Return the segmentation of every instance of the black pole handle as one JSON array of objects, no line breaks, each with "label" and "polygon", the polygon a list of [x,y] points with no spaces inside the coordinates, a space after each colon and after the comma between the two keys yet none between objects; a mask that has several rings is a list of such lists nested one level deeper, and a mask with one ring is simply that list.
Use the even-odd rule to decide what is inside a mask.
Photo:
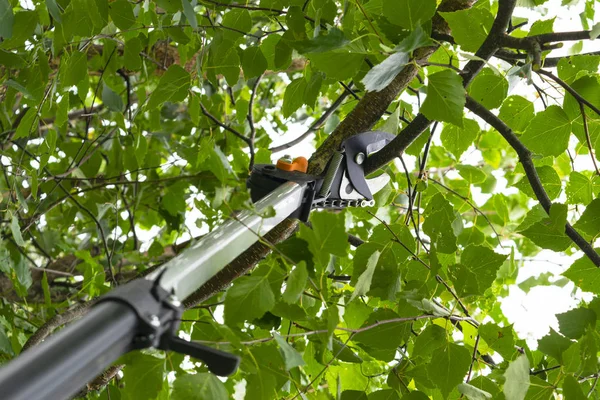
[{"label": "black pole handle", "polygon": [[134,310],[124,304],[116,302],[107,302],[93,307],[89,313],[57,334],[53,335],[44,342],[24,352],[5,366],[0,367],[0,399],[5,400],[29,400],[33,399],[62,400],[69,398],[83,388],[85,384],[100,374],[120,356],[132,349],[131,345],[137,330],[138,318]]}]

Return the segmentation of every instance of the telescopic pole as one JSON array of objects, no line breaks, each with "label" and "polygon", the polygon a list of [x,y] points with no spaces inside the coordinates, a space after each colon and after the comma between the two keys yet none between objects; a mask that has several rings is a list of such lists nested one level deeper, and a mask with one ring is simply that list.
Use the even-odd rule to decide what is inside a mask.
[{"label": "telescopic pole", "polygon": [[0,396],[1,400],[66,399],[75,394],[88,382],[103,371],[120,356],[133,349],[151,347],[183,352],[203,360],[212,372],[226,376],[234,371],[239,361],[235,356],[210,348],[181,340],[177,336],[177,328],[182,310],[180,300],[188,296],[274,227],[296,211],[302,204],[306,189],[306,183],[286,182],[256,203],[254,209],[243,212],[203,238],[154,273],[143,279],[135,280],[114,290],[102,299],[88,314],[39,345],[28,350],[0,369]]}]

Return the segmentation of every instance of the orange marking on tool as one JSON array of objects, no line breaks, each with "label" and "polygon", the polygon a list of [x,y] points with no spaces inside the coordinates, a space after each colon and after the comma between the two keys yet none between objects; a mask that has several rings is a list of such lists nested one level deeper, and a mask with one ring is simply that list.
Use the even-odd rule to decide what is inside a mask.
[{"label": "orange marking on tool", "polygon": [[281,170],[288,171],[297,171],[305,173],[307,172],[308,164],[308,160],[304,157],[297,157],[290,163],[286,162],[286,161],[281,159],[277,161],[277,168]]}]

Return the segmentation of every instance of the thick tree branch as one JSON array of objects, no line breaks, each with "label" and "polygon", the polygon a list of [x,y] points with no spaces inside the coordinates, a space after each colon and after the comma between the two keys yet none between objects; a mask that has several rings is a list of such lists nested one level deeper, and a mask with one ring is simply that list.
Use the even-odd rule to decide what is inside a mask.
[{"label": "thick tree branch", "polygon": [[[405,66],[392,82],[385,88],[378,92],[369,92],[364,95],[354,109],[340,124],[313,155],[310,160],[309,173],[316,174],[322,173],[330,159],[333,152],[338,150],[342,142],[346,139],[357,134],[370,130],[381,118],[389,106],[417,75],[419,70],[417,63],[426,61],[437,48],[437,46],[433,46],[416,50],[413,58],[416,62]],[[441,11],[455,11],[470,8],[474,2],[473,0],[444,0],[437,9]],[[437,17],[434,21],[433,32],[449,34],[448,28],[444,20]],[[513,2],[516,0],[507,0]]]},{"label": "thick tree branch", "polygon": [[23,347],[23,351],[40,343],[56,329],[86,314],[88,310],[95,302],[94,300],[88,302],[74,306],[74,307],[60,314],[57,314],[45,323],[31,336],[29,338]]},{"label": "thick tree branch", "polygon": [[[466,107],[471,111],[493,127],[499,132],[516,152],[525,171],[528,180],[536,197],[546,212],[549,214],[552,202],[545,190],[534,165],[532,160],[531,153],[518,137],[506,124],[490,111],[467,95],[467,100]],[[593,246],[584,239],[568,222],[565,227],[565,232],[570,239],[580,248],[597,267],[600,267],[600,255],[594,250]]]},{"label": "thick tree branch", "polygon": [[[501,0],[499,6],[498,12],[491,29],[490,33],[476,54],[482,60],[473,60],[469,61],[463,70],[462,75],[465,88],[483,67],[486,61],[490,59],[499,48],[501,44],[500,38],[504,35],[508,26],[513,11],[516,4],[516,0]],[[431,122],[423,114],[419,113],[408,126],[403,129],[396,138],[381,150],[371,156],[365,161],[364,168],[365,174],[371,173],[400,155],[405,151],[407,147],[427,129]]]},{"label": "thick tree branch", "polygon": [[466,88],[480,70],[484,67],[485,63],[483,60],[488,61],[502,45],[502,40],[508,28],[517,0],[499,0],[499,8],[489,34],[475,55],[482,60],[470,60],[464,67],[463,80],[465,83]]}]

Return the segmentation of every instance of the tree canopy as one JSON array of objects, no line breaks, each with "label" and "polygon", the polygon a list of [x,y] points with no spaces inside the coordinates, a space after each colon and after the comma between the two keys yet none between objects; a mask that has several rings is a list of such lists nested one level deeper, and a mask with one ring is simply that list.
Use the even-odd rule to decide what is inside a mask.
[{"label": "tree canopy", "polygon": [[[319,174],[345,138],[373,129],[394,133],[397,138],[364,162],[367,174],[383,169],[392,180],[376,197],[376,207],[312,213],[310,226],[286,220],[186,300],[181,331],[192,339],[242,356],[240,371],[221,381],[204,366],[175,353],[145,351],[128,354],[83,389],[79,396],[94,399],[329,399],[597,399],[600,299],[600,256],[594,248],[600,231],[600,171],[596,157],[600,149],[600,52],[586,52],[584,44],[600,35],[600,25],[594,25],[596,0],[563,0],[560,6],[576,20],[571,31],[555,29],[555,18],[529,20],[523,17],[549,6],[547,0],[22,0],[0,0],[0,189],[2,193],[0,223],[0,361],[8,361],[86,312],[96,298],[125,282],[146,275],[239,210],[253,207],[243,184],[253,164],[273,162],[273,156],[300,143],[315,145],[308,171]],[[516,283],[519,269],[543,249],[573,257],[572,266],[519,283],[525,291],[536,285],[570,285],[581,304],[557,317],[558,326],[534,344],[518,335],[504,314],[500,301]]]}]

